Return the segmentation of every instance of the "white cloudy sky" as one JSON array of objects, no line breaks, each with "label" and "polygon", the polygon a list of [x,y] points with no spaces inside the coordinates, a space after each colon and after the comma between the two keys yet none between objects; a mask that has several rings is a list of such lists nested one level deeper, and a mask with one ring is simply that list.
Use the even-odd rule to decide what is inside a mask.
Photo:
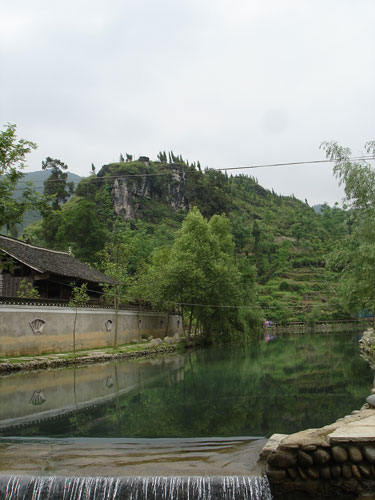
[{"label": "white cloudy sky", "polygon": [[[32,0],[3,0],[0,5],[0,124],[17,123],[19,136],[36,141],[39,147],[29,158],[29,170],[37,170],[45,156],[60,158],[76,173],[87,176],[92,161],[97,167],[118,159],[120,153],[156,157],[159,150],[171,150],[192,161],[199,160],[203,166],[219,168],[265,163],[319,159],[325,158],[318,145],[324,140],[334,140],[352,148],[353,154],[362,154],[365,141],[375,139],[375,33],[374,28],[375,4],[374,0],[106,0]],[[252,172],[262,185],[284,194],[294,194],[312,204],[326,201],[333,203],[343,198],[329,165],[260,169]]]}]

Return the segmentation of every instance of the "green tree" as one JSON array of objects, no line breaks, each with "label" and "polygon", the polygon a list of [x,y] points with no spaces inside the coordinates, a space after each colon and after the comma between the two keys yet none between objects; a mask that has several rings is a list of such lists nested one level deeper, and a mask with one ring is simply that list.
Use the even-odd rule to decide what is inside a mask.
[{"label": "green tree", "polygon": [[89,263],[96,263],[97,259],[97,253],[104,248],[107,233],[104,225],[97,217],[95,202],[79,198],[75,198],[66,203],[60,213],[61,217],[58,227],[56,237],[56,246],[65,249],[70,246],[77,258]]},{"label": "green tree", "polygon": [[67,182],[68,174],[66,171],[68,167],[65,163],[58,159],[54,159],[48,156],[42,163],[42,170],[50,170],[50,175],[46,181],[44,181],[44,195],[52,197],[52,210],[59,210],[62,203],[65,203],[74,192],[74,182]]},{"label": "green tree", "polygon": [[17,292],[17,296],[21,298],[32,298],[36,299],[41,297],[40,296],[38,289],[34,287],[32,283],[26,279],[25,278],[21,280],[18,291]]},{"label": "green tree", "polygon": [[87,283],[84,283],[79,286],[72,282],[72,292],[71,297],[69,301],[69,306],[75,309],[75,313],[73,327],[73,351],[75,354],[76,348],[76,326],[78,311],[78,307],[82,307],[86,305],[89,301],[89,296],[87,292]]},{"label": "green tree", "polygon": [[5,225],[8,231],[11,231],[17,224],[22,222],[26,210],[37,207],[40,201],[35,194],[30,184],[26,186],[21,196],[15,197],[15,192],[17,184],[24,175],[21,170],[25,167],[25,158],[31,151],[37,147],[35,143],[22,139],[17,139],[15,124],[7,124],[0,133],[0,228]]},{"label": "green tree", "polygon": [[[344,186],[346,206],[349,210],[347,216],[348,232],[344,237],[335,247],[327,259],[331,268],[340,272],[339,296],[344,309],[357,314],[363,307],[375,313],[375,172],[370,163],[365,159],[358,161],[351,161],[351,150],[340,146],[335,142],[326,142],[321,145],[325,149],[327,157],[335,162],[334,172],[340,184]],[[366,150],[371,156],[375,156],[375,142],[366,143]]]},{"label": "green tree", "polygon": [[230,230],[229,220],[224,216],[215,215],[209,221],[204,218],[196,207],[188,214],[171,248],[164,247],[155,254],[153,262],[138,284],[138,291],[156,307],[160,307],[169,311],[177,307],[181,310],[186,335],[189,340],[193,329],[201,329],[208,340],[214,335],[228,337],[231,330],[240,330],[244,326],[239,316],[240,306],[251,306],[250,302],[244,305],[244,298],[241,273],[235,264],[233,239]]}]

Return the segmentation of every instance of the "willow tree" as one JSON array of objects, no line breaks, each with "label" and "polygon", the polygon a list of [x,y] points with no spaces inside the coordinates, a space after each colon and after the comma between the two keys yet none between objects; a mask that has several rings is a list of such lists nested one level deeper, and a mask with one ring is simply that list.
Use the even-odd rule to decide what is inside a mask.
[{"label": "willow tree", "polygon": [[369,157],[355,161],[351,161],[351,149],[340,146],[335,142],[326,142],[322,144],[328,158],[334,161],[334,173],[345,190],[345,202],[347,210],[347,233],[339,243],[329,257],[328,262],[332,268],[341,272],[339,288],[339,296],[346,311],[357,313],[362,309],[366,309],[375,313],[375,171],[370,161],[375,155],[375,142],[370,142],[365,145]]}]

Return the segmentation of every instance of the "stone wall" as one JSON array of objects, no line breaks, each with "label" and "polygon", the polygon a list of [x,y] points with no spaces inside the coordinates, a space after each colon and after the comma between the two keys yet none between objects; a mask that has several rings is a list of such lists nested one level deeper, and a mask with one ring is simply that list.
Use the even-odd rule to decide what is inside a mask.
[{"label": "stone wall", "polygon": [[363,332],[364,328],[366,328],[366,321],[352,320],[354,321],[342,321],[320,322],[315,323],[310,325],[306,323],[294,323],[282,326],[280,325],[269,327],[264,331],[272,334],[281,335],[319,333],[332,333],[339,332],[337,333],[358,331]]},{"label": "stone wall", "polygon": [[[68,307],[8,305],[0,303],[0,356],[33,355],[54,352],[65,352],[73,350],[73,333],[75,318],[75,309]],[[182,334],[182,321],[179,315],[168,315],[163,313],[120,310],[116,315],[114,310],[110,309],[78,308],[76,323],[76,350],[110,346],[114,345],[116,326],[117,320],[117,344],[124,344],[150,335],[162,338],[167,335],[172,335],[177,332]]]},{"label": "stone wall", "polygon": [[267,464],[266,471],[275,500],[295,500],[312,498],[317,499],[357,499],[360,495],[364,495],[368,498],[375,498],[375,409],[363,409],[320,429],[311,429],[288,436],[281,436],[273,441],[265,451]]},{"label": "stone wall", "polygon": [[375,334],[373,328],[368,328],[363,334],[362,338],[359,340],[359,344],[360,354],[369,364],[372,370],[375,370]]}]

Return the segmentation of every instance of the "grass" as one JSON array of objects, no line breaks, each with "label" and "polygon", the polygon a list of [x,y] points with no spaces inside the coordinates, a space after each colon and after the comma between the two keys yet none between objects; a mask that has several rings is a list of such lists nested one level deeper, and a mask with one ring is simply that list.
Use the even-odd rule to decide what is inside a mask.
[{"label": "grass", "polygon": [[[80,350],[75,351],[77,352],[65,352],[45,353],[33,356],[31,355],[27,355],[7,357],[0,357],[0,363],[15,364],[27,364],[36,361],[66,360],[87,358],[96,353],[102,353],[112,355],[125,354],[133,354],[138,352],[142,353],[146,351],[155,352],[162,351],[168,344],[152,345],[144,343],[137,344],[125,344],[115,347],[112,346],[108,347]],[[180,350],[184,348],[184,343],[179,343],[177,344],[172,344],[176,350]]]}]

